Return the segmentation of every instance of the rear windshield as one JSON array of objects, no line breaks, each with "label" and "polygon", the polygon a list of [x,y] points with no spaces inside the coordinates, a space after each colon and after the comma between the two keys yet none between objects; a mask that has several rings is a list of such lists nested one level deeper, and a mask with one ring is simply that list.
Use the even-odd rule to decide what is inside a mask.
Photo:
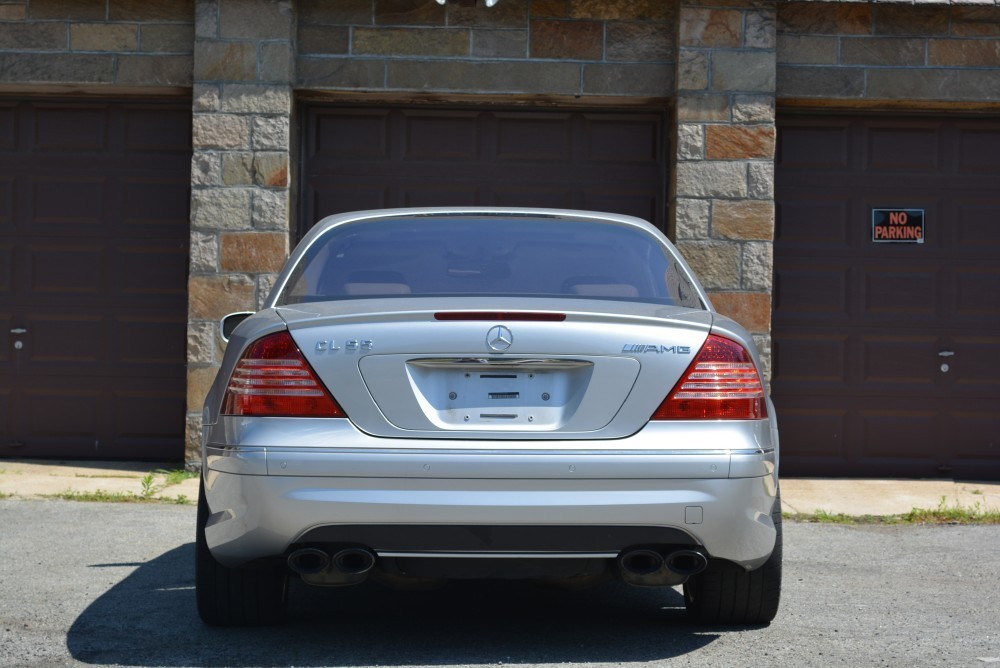
[{"label": "rear windshield", "polygon": [[378,297],[435,296],[530,296],[624,300],[703,308],[687,277],[659,241],[641,229],[605,223],[555,218],[463,216],[377,219],[337,226],[315,241],[293,271],[277,303],[281,305],[308,302]]}]

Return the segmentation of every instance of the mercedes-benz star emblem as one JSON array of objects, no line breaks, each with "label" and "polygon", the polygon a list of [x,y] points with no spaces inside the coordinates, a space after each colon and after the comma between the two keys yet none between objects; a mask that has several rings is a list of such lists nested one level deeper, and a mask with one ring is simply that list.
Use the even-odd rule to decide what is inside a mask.
[{"label": "mercedes-benz star emblem", "polygon": [[513,336],[510,330],[504,326],[495,326],[488,331],[486,339],[487,344],[490,349],[497,352],[501,352],[507,350],[512,344],[513,340]]}]

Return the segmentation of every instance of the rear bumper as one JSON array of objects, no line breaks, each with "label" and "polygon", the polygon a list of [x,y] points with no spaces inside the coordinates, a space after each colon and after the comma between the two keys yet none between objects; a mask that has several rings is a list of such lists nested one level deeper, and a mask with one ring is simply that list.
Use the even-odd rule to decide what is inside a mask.
[{"label": "rear bumper", "polygon": [[[775,496],[775,476],[733,479],[597,479],[575,480],[531,479],[458,479],[247,475],[206,470],[206,491],[212,515],[205,533],[211,550],[218,560],[232,567],[256,559],[284,554],[292,544],[304,541],[367,543],[377,553],[384,552],[524,554],[607,555],[637,544],[679,543],[702,547],[708,556],[730,560],[751,569],[763,563],[772,551],[776,534],[770,516]],[[479,527],[480,544],[456,542],[456,535],[475,535]],[[516,539],[499,539],[505,532],[519,535]],[[436,548],[433,536],[442,536]]]}]

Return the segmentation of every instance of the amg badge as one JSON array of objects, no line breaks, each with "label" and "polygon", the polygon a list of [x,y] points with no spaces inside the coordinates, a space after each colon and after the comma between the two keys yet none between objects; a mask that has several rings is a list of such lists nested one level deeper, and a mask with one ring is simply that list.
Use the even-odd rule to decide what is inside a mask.
[{"label": "amg badge", "polygon": [[622,353],[647,353],[687,355],[692,353],[690,346],[670,346],[646,344],[626,344],[623,348]]}]

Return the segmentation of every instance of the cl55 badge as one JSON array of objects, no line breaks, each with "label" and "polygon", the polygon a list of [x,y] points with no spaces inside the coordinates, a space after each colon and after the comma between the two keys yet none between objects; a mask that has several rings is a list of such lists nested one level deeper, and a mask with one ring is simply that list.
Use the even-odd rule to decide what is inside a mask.
[{"label": "cl55 badge", "polygon": [[688,346],[670,346],[646,344],[626,344],[623,348],[622,353],[646,353],[669,354],[686,355],[691,354],[691,348]]},{"label": "cl55 badge", "polygon": [[[360,349],[363,350],[372,350],[374,346],[373,340],[349,340],[343,343],[346,349],[351,351]],[[334,340],[321,340],[316,342],[316,352],[335,352],[341,349]]]}]

